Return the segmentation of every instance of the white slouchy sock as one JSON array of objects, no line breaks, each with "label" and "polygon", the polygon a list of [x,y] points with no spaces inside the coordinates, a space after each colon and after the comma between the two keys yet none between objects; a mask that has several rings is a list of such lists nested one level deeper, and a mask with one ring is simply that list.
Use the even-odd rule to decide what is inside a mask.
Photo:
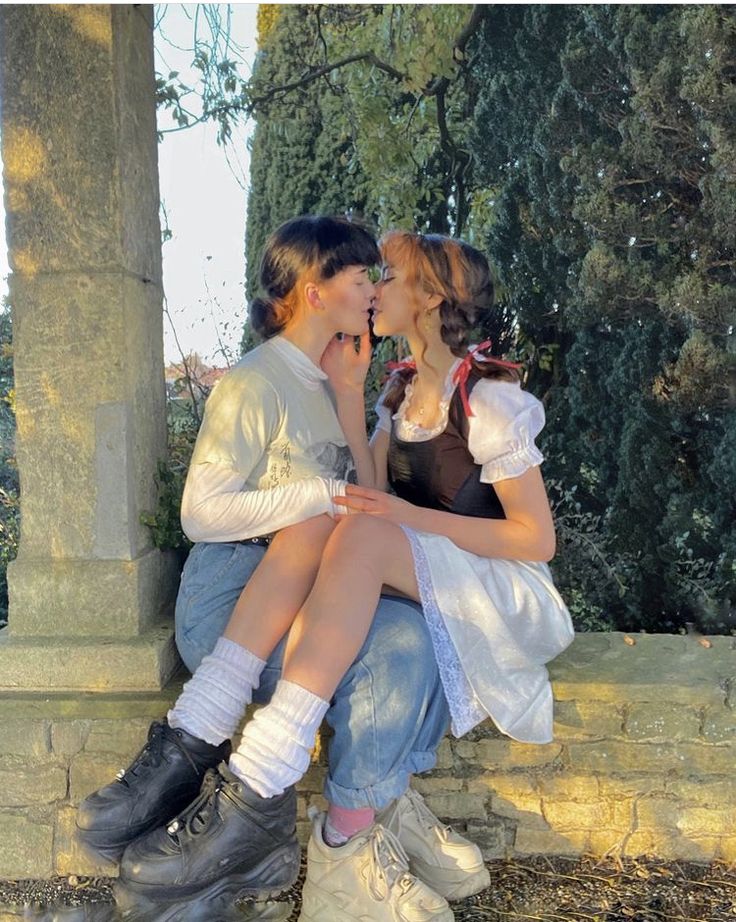
[{"label": "white slouchy sock", "polygon": [[270,702],[258,711],[245,727],[239,747],[231,756],[229,768],[262,797],[271,797],[282,793],[286,788],[300,780],[308,768],[317,731],[330,704],[299,685],[282,679],[278,683]]},{"label": "white slouchy sock", "polygon": [[168,723],[173,728],[179,728],[213,745],[218,745],[233,735],[242,720],[247,705],[251,702],[253,689],[257,689],[265,662],[245,648],[222,636],[217,642],[212,653],[202,659],[190,681],[186,683],[172,710],[168,711]]}]

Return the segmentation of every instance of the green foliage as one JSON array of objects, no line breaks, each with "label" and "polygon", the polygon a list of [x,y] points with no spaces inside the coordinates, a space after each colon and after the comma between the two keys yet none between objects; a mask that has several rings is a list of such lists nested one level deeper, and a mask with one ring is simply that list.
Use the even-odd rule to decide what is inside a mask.
[{"label": "green foliage", "polygon": [[734,631],[736,514],[733,439],[735,276],[736,177],[723,164],[734,162],[736,131],[733,62],[736,28],[732,13],[717,7],[535,7],[493,7],[478,52],[478,76],[484,87],[477,100],[473,139],[477,176],[488,188],[473,199],[494,201],[491,219],[483,215],[489,249],[503,286],[502,302],[517,315],[521,344],[532,342],[530,384],[547,405],[548,425],[543,436],[547,476],[553,485],[560,542],[553,570],[579,624],[604,620],[622,629],[679,630],[689,621],[708,631]]},{"label": "green foliage", "polygon": [[18,474],[14,456],[15,428],[12,353],[12,326],[10,310],[6,303],[0,306],[0,625],[8,620],[7,564],[17,555],[20,515]]},{"label": "green foliage", "polygon": [[[255,293],[259,259],[268,233],[287,218],[304,213],[350,213],[374,227],[401,226],[447,231],[462,224],[467,214],[466,190],[471,168],[464,140],[468,70],[453,59],[453,44],[473,8],[461,5],[289,5],[270,7],[257,61],[248,91],[258,118],[252,144],[251,177],[246,244],[248,297]],[[314,81],[308,76],[324,66],[362,55],[360,60],[329,70]],[[293,86],[287,93],[278,87]]]},{"label": "green foliage", "polygon": [[154,546],[161,549],[181,549],[185,551],[191,547],[191,543],[181,529],[180,515],[182,494],[190,461],[200,424],[201,416],[200,407],[184,406],[170,399],[167,406],[168,450],[166,459],[158,461],[156,481],[158,488],[158,501],[155,511],[141,514],[141,522],[151,529]]}]

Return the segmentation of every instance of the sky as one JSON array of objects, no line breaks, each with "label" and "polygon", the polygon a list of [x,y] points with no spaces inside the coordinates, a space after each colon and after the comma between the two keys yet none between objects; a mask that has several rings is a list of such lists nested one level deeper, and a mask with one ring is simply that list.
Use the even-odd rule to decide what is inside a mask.
[{"label": "sky", "polygon": [[[162,204],[162,226],[167,223],[173,238],[163,243],[163,279],[167,313],[164,317],[164,355],[166,363],[178,361],[181,353],[197,352],[206,363],[223,367],[237,360],[245,313],[244,282],[245,271],[244,240],[249,163],[247,140],[253,126],[251,122],[239,126],[226,150],[216,144],[216,128],[209,123],[166,134],[159,146],[159,173]],[[156,6],[158,26],[155,32],[156,70],[165,75],[178,70],[180,81],[192,87],[199,73],[191,68],[195,5],[164,4]],[[242,59],[239,69],[243,76],[249,76],[255,50],[257,4],[233,4],[231,33]],[[4,209],[0,226],[0,296],[7,295],[8,266]],[[158,110],[159,129],[164,131],[177,126],[168,110]]]}]

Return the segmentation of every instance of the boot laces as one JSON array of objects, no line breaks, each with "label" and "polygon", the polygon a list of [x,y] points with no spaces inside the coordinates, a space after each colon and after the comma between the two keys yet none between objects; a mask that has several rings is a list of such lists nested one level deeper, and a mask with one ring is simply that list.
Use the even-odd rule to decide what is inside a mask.
[{"label": "boot laces", "polygon": [[379,900],[385,900],[394,886],[398,886],[404,893],[413,886],[415,879],[409,872],[409,862],[407,854],[397,838],[391,831],[380,825],[376,825],[371,834],[371,850],[372,854],[371,873],[369,882],[372,893]]},{"label": "boot laces", "polygon": [[197,836],[208,829],[214,815],[218,799],[218,795],[224,782],[221,775],[214,769],[209,769],[206,773],[199,793],[189,806],[167,827],[167,833],[173,837],[182,832],[190,837]]},{"label": "boot laces", "polygon": [[175,731],[170,728],[168,723],[156,721],[151,724],[146,744],[127,769],[120,769],[116,774],[117,780],[127,784],[129,779],[138,777],[139,773],[148,769],[158,767],[164,758],[164,741],[167,740],[175,745],[186,758],[194,772],[199,774],[200,770]]},{"label": "boot laces", "polygon": [[163,744],[166,725],[158,721],[153,723],[149,729],[147,742],[127,769],[120,769],[116,775],[117,780],[127,784],[129,778],[138,777],[139,770],[156,767],[161,763],[163,752]]},{"label": "boot laces", "polygon": [[[436,831],[442,838],[447,839],[452,831],[452,827],[444,824],[433,814],[427,806],[422,796],[417,792],[409,788],[406,792],[406,799],[419,823],[428,831],[432,832]],[[399,824],[401,824],[401,815],[399,811]]]}]

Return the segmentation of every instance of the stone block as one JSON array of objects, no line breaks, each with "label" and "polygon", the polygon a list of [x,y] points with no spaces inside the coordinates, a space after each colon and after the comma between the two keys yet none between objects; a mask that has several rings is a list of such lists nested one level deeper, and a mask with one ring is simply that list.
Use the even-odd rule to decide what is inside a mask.
[{"label": "stone block", "polygon": [[559,831],[572,829],[583,830],[604,827],[612,821],[612,806],[609,802],[585,803],[549,800],[545,799],[542,803],[543,814],[549,826]]},{"label": "stone block", "polygon": [[537,786],[545,800],[557,800],[569,802],[587,803],[596,802],[601,799],[601,786],[599,777],[594,775],[576,775],[567,772],[557,774],[541,775],[537,780]]},{"label": "stone block", "polygon": [[488,772],[476,776],[467,780],[466,785],[469,793],[491,793],[498,797],[513,801],[519,798],[534,798],[538,796],[538,788],[537,777],[523,772]]},{"label": "stone block", "polygon": [[69,798],[72,805],[77,805],[91,793],[101,787],[114,781],[118,770],[125,767],[117,755],[110,753],[87,753],[83,752],[73,759],[69,771]]},{"label": "stone block", "polygon": [[[63,272],[83,268],[101,272],[116,269],[160,282],[161,244],[156,204],[158,196],[154,74],[150,11],[133,7],[62,5],[57,10],[42,7],[6,13],[3,26],[8,35],[4,50],[3,84],[6,129],[2,130],[6,188],[13,225],[11,266],[17,271]],[[69,131],[69,100],[75,100],[74,119],[85,131]]]},{"label": "stone block", "polygon": [[463,747],[462,758],[471,764],[476,765],[483,770],[499,770],[504,771],[520,768],[548,765],[555,762],[561,754],[562,746],[558,742],[539,745],[521,743],[507,739],[486,739],[470,744],[473,750]]},{"label": "stone block", "polygon": [[610,825],[606,827],[594,828],[589,831],[588,850],[591,855],[598,857],[609,855],[622,855],[624,844],[631,831],[629,826],[618,827]]},{"label": "stone block", "polygon": [[10,807],[47,804],[64,799],[67,795],[67,766],[44,762],[40,763],[30,762],[18,757],[3,757],[0,761],[0,807]]},{"label": "stone block", "polygon": [[102,719],[92,722],[84,748],[88,752],[114,753],[127,763],[142,747],[146,742],[151,722],[147,717],[141,718],[133,718],[129,717],[122,720]]},{"label": "stone block", "polygon": [[634,811],[636,828],[642,830],[669,830],[671,835],[676,830],[682,808],[680,803],[672,796],[650,795],[652,796],[643,796],[635,802]]},{"label": "stone block", "polygon": [[95,877],[115,877],[118,873],[118,864],[114,862],[106,862],[87,853],[76,838],[76,829],[75,824],[76,808],[68,806],[63,806],[57,811],[54,844],[54,873],[61,876],[67,876],[71,874]]},{"label": "stone block", "polygon": [[632,705],[628,708],[625,724],[626,735],[631,739],[661,742],[676,740],[697,740],[700,734],[701,717],[697,710],[680,705],[663,702],[657,703],[652,702]]},{"label": "stone block", "polygon": [[734,674],[733,638],[725,638],[723,643],[714,642],[709,650],[698,644],[696,639],[672,635],[634,635],[634,646],[626,645],[623,634],[613,632],[605,636],[578,634],[574,643],[549,665],[556,701],[571,700],[609,702],[615,705],[666,701],[693,707],[723,706],[724,689]]},{"label": "stone block", "polygon": [[172,625],[165,624],[129,640],[75,640],[59,638],[50,642],[43,638],[22,638],[17,641],[9,635],[7,629],[0,631],[0,691],[16,691],[53,690],[58,692],[74,690],[93,691],[150,691],[160,689],[181,665],[175,646]]},{"label": "stone block", "polygon": [[83,749],[92,725],[90,720],[67,720],[63,721],[54,721],[51,725],[51,746],[55,755],[70,758],[78,753]]},{"label": "stone block", "polygon": [[736,714],[730,709],[721,709],[711,708],[705,715],[702,727],[702,738],[709,743],[736,743]]},{"label": "stone block", "polygon": [[437,793],[457,792],[463,789],[464,783],[462,779],[449,777],[433,777],[430,775],[417,775],[412,778],[411,786],[420,793],[425,796]]},{"label": "stone block", "polygon": [[714,808],[720,810],[725,810],[736,808],[736,779],[728,778],[711,779],[707,778],[696,780],[672,778],[665,782],[666,793],[676,798],[683,804]]},{"label": "stone block", "polygon": [[514,852],[521,855],[564,855],[577,856],[588,850],[588,837],[587,833],[571,830],[564,834],[548,829],[537,829],[525,826],[521,826],[517,829],[514,841]]},{"label": "stone block", "polygon": [[626,838],[622,850],[622,854],[629,857],[648,856],[654,856],[667,860],[679,860],[706,863],[712,861],[719,847],[720,840],[705,837],[694,840],[672,833],[667,830],[646,829],[636,831]]},{"label": "stone block", "polygon": [[721,838],[716,854],[716,858],[729,864],[736,864],[736,836],[730,835]]},{"label": "stone block", "polygon": [[604,774],[657,773],[671,772],[682,776],[715,775],[728,775],[732,771],[734,762],[734,747],[682,742],[662,743],[632,741],[628,742],[610,741],[586,743],[571,743],[567,746],[570,767],[577,772],[600,772]]},{"label": "stone block", "polygon": [[542,806],[540,798],[526,798],[522,797],[512,800],[508,800],[494,796],[491,801],[490,811],[493,816],[500,817],[513,821],[517,825],[523,825],[530,828],[541,829],[548,829],[549,825],[542,812]]},{"label": "stone block", "polygon": [[50,738],[50,723],[45,720],[17,718],[13,717],[13,702],[3,701],[0,719],[0,756],[11,755],[25,756],[40,759],[48,759],[51,751]]},{"label": "stone block", "polygon": [[682,835],[691,838],[706,837],[710,836],[721,837],[730,833],[736,828],[736,808],[724,809],[710,809],[706,807],[696,807],[686,806],[681,808],[675,824]]},{"label": "stone block", "polygon": [[443,794],[435,793],[426,797],[426,804],[432,812],[446,822],[451,822],[456,819],[467,820],[485,820],[487,815],[486,798],[481,795],[475,795],[459,792]]},{"label": "stone block", "polygon": [[615,801],[625,799],[637,798],[643,795],[663,795],[669,792],[666,778],[660,775],[650,774],[640,774],[635,772],[620,776],[611,777],[603,775],[598,776],[598,781],[601,794],[603,798]]},{"label": "stone block", "polygon": [[54,831],[52,823],[48,821],[38,822],[27,816],[2,810],[0,816],[0,879],[48,878],[53,874],[53,839]]},{"label": "stone block", "polygon": [[610,702],[569,700],[556,702],[554,717],[554,739],[561,741],[585,739],[609,739],[623,736],[623,717],[620,707]]},{"label": "stone block", "polygon": [[13,639],[38,637],[111,637],[117,639],[137,636],[165,616],[170,616],[178,582],[179,574],[174,556],[152,549],[135,560],[117,559],[34,559],[21,552],[9,568],[10,603],[13,614],[11,632]]},{"label": "stone block", "polygon": [[446,771],[453,768],[454,760],[451,745],[449,739],[445,738],[440,744],[437,751],[437,763],[434,771]]},{"label": "stone block", "polygon": [[469,822],[466,826],[467,837],[481,849],[484,860],[488,861],[507,857],[508,849],[506,828],[503,823],[494,823],[491,818],[488,823],[480,824]]}]

